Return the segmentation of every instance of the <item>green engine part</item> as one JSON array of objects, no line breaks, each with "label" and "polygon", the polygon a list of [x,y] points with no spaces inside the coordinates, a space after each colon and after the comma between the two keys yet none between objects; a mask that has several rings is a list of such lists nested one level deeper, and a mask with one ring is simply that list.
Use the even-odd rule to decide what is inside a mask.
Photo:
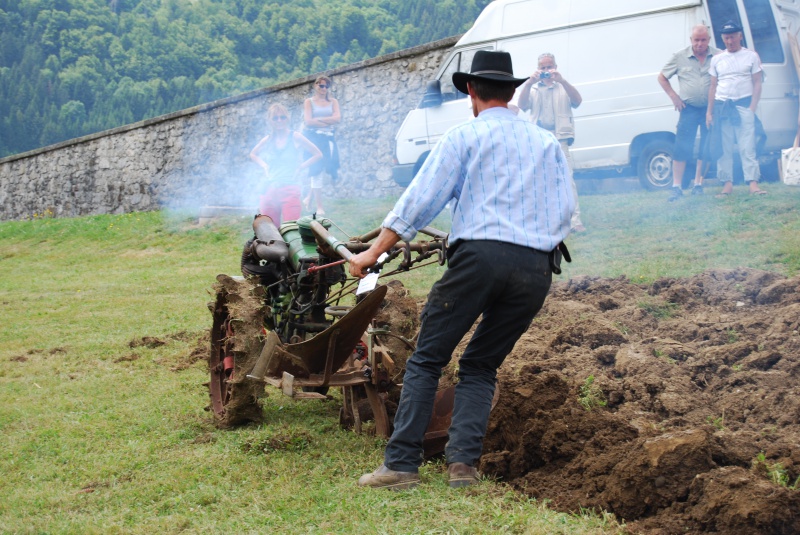
[{"label": "green engine part", "polygon": [[[310,222],[314,220],[311,216],[305,216],[295,221],[288,221],[281,224],[279,231],[284,240],[288,245],[292,265],[295,270],[299,270],[302,263],[312,261],[318,261],[319,255],[317,251],[316,239],[310,226]],[[331,225],[330,220],[326,219],[317,219],[328,230]]]}]

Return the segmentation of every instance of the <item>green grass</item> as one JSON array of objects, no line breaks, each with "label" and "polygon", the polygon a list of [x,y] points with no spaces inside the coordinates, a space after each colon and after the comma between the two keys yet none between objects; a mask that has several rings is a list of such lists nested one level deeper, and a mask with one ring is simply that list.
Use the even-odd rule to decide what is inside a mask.
[{"label": "green grass", "polygon": [[[421,488],[396,494],[357,489],[355,479],[380,464],[383,441],[339,429],[336,402],[294,402],[271,390],[265,406],[266,424],[229,431],[216,431],[207,412],[206,371],[202,361],[184,367],[209,322],[209,290],[217,273],[237,274],[242,244],[249,235],[250,218],[232,218],[199,228],[187,215],[137,213],[66,219],[34,218],[0,224],[0,492],[0,533],[10,533],[615,533],[621,529],[608,517],[590,513],[569,515],[553,512],[495,482],[483,482],[477,489],[450,490],[441,463],[425,464]],[[795,275],[800,261],[800,224],[795,214],[800,191],[775,184],[767,197],[751,198],[742,193],[727,200],[687,197],[675,206],[666,202],[664,194],[641,193],[583,196],[580,202],[588,232],[568,239],[574,259],[559,280],[582,275],[626,277],[645,284],[663,276],[688,276],[710,268],[754,267]],[[372,201],[330,201],[330,212],[345,234],[360,234],[379,224],[392,203],[391,199]],[[444,268],[428,267],[401,277],[420,298]],[[129,343],[147,335],[166,342],[153,348]],[[447,228],[446,216],[433,226]]]},{"label": "green grass", "polygon": [[751,197],[743,186],[737,186],[730,199],[716,199],[712,196],[718,188],[706,188],[708,194],[699,197],[687,196],[675,203],[666,203],[666,193],[637,192],[626,194],[583,196],[580,201],[588,233],[567,239],[575,262],[567,265],[561,278],[585,274],[613,277],[626,274],[632,281],[649,283],[661,277],[687,277],[708,269],[746,267],[763,269],[794,276],[800,268],[800,221],[797,216],[797,204],[800,199],[800,189],[777,184],[768,184],[769,196]]}]

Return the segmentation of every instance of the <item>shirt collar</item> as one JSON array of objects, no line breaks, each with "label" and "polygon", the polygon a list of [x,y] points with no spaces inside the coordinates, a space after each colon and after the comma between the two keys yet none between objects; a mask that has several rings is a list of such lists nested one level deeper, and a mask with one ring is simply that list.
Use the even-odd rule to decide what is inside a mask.
[{"label": "shirt collar", "polygon": [[[686,57],[691,59],[692,58],[697,58],[694,54],[691,46],[686,49]],[[714,51],[710,45],[707,53],[706,58],[712,57],[714,55]]]},{"label": "shirt collar", "polygon": [[497,106],[486,109],[479,113],[478,117],[486,118],[487,117],[501,117],[503,116],[516,117],[516,114],[507,108]]}]

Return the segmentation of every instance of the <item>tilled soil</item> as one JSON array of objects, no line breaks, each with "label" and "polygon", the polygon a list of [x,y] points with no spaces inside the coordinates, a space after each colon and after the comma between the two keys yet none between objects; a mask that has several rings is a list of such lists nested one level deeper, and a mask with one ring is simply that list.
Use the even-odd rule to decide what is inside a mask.
[{"label": "tilled soil", "polygon": [[[800,489],[800,436],[800,277],[788,278],[769,272],[739,269],[709,271],[688,279],[661,279],[650,285],[635,284],[625,278],[609,279],[586,277],[555,283],[543,308],[499,370],[500,396],[490,420],[479,468],[485,475],[497,478],[561,511],[589,508],[615,513],[629,532],[652,535],[716,533],[733,534],[800,534]],[[256,331],[236,327],[232,349],[252,360],[261,350],[248,342],[257,339],[263,316],[259,294],[222,276],[216,289],[235,317]],[[416,332],[418,307],[399,283],[392,285],[376,322],[409,339]],[[260,419],[257,396],[244,381],[235,381],[237,403],[230,404],[222,427]],[[394,379],[399,382],[410,349],[402,340],[387,337],[381,342],[392,356]],[[442,378],[442,385],[453,384],[456,358]]]},{"label": "tilled soil", "polygon": [[485,474],[502,479],[526,494],[547,501],[556,509],[574,511],[587,507],[612,512],[634,533],[661,534],[710,533],[741,534],[800,534],[800,490],[792,490],[800,474],[800,277],[790,278],[760,270],[712,270],[688,279],[662,279],[649,286],[634,284],[625,278],[607,279],[586,277],[555,283],[545,305],[526,334],[520,339],[500,370],[501,395],[490,421],[479,469]]}]

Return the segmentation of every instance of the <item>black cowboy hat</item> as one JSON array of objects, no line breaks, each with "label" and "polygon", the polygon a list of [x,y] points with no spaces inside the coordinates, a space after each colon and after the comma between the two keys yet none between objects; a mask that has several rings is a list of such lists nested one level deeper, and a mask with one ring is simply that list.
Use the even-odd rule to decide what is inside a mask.
[{"label": "black cowboy hat", "polygon": [[720,31],[721,34],[728,34],[733,33],[742,32],[742,27],[734,21],[728,20],[722,27]]},{"label": "black cowboy hat", "polygon": [[512,84],[516,88],[527,80],[526,78],[520,79],[513,77],[513,72],[511,56],[508,52],[480,50],[476,53],[473,59],[470,73],[458,72],[454,73],[452,77],[453,83],[457,89],[463,93],[468,93],[466,85],[468,81],[476,79]]}]

